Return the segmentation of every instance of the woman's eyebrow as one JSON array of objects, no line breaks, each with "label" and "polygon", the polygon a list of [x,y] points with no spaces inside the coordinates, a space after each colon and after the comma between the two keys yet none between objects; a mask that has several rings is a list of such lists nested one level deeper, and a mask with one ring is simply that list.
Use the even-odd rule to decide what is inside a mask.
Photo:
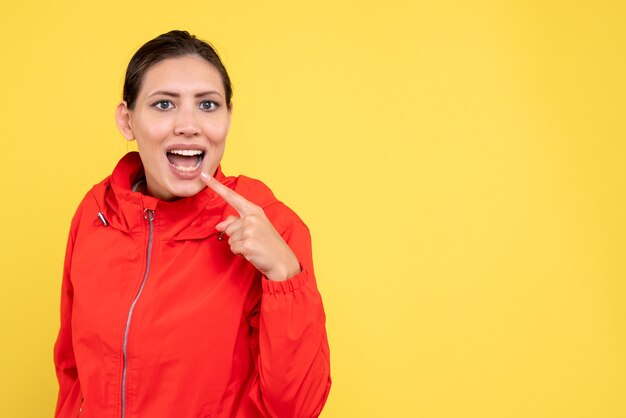
[{"label": "woman's eyebrow", "polygon": [[[177,98],[181,97],[179,93],[167,91],[160,90],[152,93],[147,97],[149,98],[156,95],[162,95]],[[219,91],[211,90],[207,91],[201,92],[197,93],[193,96],[197,98],[209,95],[217,95],[221,97],[222,95]]]},{"label": "woman's eyebrow", "polygon": [[215,95],[222,96],[220,92],[219,91],[211,90],[209,91],[207,91],[195,94],[195,96],[196,98],[209,95]]}]

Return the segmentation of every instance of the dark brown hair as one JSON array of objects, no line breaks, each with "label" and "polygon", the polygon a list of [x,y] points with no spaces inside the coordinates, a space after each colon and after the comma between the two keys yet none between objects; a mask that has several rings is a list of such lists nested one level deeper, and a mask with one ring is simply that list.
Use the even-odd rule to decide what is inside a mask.
[{"label": "dark brown hair", "polygon": [[203,58],[215,67],[220,74],[225,92],[226,103],[230,108],[232,95],[232,88],[230,78],[215,49],[208,43],[197,38],[186,31],[172,30],[153,39],[144,44],[132,57],[128,65],[125,78],[123,92],[123,98],[129,109],[133,109],[146,72],[153,65],[163,60],[188,55],[196,55]]}]

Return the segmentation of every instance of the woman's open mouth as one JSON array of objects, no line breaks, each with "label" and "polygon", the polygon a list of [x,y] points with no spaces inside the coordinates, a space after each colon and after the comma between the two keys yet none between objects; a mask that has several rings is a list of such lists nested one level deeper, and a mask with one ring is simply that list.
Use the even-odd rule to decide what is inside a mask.
[{"label": "woman's open mouth", "polygon": [[183,173],[191,173],[197,170],[202,164],[205,153],[203,150],[195,149],[172,149],[166,152],[167,159],[173,168]]}]

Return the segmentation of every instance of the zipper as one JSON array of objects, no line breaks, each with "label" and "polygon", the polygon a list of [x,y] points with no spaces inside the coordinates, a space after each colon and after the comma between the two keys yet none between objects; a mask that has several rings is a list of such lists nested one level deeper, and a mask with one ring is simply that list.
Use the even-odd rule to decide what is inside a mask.
[{"label": "zipper", "polygon": [[141,295],[149,273],[151,261],[151,256],[154,230],[153,223],[155,216],[155,210],[145,208],[144,211],[144,219],[148,220],[149,228],[149,234],[147,248],[146,266],[144,275],[141,283],[136,295],[131,304],[127,317],[124,334],[122,352],[123,350],[123,366],[122,375],[121,398],[121,418],[125,418],[126,398],[126,385],[127,363],[127,347],[129,331],[132,319],[133,312],[137,302]]}]

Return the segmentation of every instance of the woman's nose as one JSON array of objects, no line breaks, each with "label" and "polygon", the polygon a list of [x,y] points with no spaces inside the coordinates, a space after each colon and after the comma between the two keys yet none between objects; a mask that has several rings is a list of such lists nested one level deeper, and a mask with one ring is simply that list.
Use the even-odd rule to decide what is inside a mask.
[{"label": "woman's nose", "polygon": [[200,133],[200,127],[196,118],[196,116],[193,110],[181,110],[178,114],[176,119],[175,132],[176,135],[192,136]]}]

